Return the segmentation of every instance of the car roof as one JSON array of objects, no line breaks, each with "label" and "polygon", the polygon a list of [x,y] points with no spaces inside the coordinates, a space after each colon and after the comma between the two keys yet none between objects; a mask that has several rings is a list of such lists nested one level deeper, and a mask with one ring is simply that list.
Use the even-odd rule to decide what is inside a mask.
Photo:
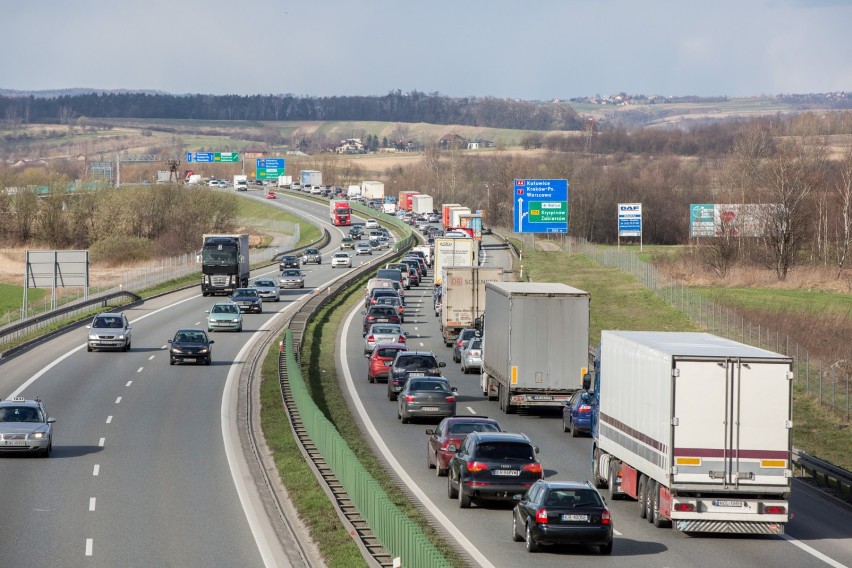
[{"label": "car roof", "polygon": [[593,489],[588,482],[570,481],[551,481],[541,479],[539,483],[546,486],[551,489]]},{"label": "car roof", "polygon": [[419,356],[421,356],[426,355],[435,357],[435,356],[434,352],[428,351],[406,351],[406,355]]},{"label": "car roof", "polygon": [[16,397],[16,398],[4,400],[0,400],[0,407],[13,406],[25,406],[35,408],[39,408],[42,406],[40,400],[26,399],[22,397]]},{"label": "car roof", "polygon": [[469,423],[488,423],[499,424],[496,419],[494,419],[482,416],[460,416],[456,416],[448,417],[443,420],[448,424],[460,422]]},{"label": "car roof", "polygon": [[527,436],[521,433],[501,432],[475,432],[468,435],[475,435],[482,441],[521,442],[531,444],[531,442]]}]

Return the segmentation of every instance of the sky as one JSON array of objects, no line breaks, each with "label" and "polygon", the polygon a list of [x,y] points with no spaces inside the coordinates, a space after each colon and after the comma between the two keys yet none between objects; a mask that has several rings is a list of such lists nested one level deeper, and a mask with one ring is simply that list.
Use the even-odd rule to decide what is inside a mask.
[{"label": "sky", "polygon": [[626,93],[636,95],[740,97],[797,93],[852,91],[852,0],[420,0],[245,0],[239,1],[201,0],[3,0],[0,27],[5,52],[0,61],[0,89],[39,90],[74,88],[152,90],[175,94],[253,95],[288,94],[311,96],[382,95],[396,89],[446,95],[546,100]]}]

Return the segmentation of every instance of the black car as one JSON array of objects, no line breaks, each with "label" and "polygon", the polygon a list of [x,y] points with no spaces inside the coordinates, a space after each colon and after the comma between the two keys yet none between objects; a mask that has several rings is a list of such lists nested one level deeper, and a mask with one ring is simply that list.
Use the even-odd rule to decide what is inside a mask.
[{"label": "black car", "polygon": [[279,263],[279,270],[283,270],[289,268],[300,268],[300,261],[298,256],[287,255],[282,257]]},{"label": "black car", "polygon": [[350,228],[349,232],[349,236],[356,240],[361,240],[364,231],[363,227],[359,225],[355,225]]},{"label": "black car", "polygon": [[184,362],[203,363],[210,366],[212,359],[212,350],[211,346],[215,341],[210,339],[204,330],[191,328],[193,329],[181,329],[177,331],[173,339],[168,340],[170,347],[169,363],[172,365],[179,362]]},{"label": "black car", "polygon": [[402,319],[396,308],[386,305],[371,305],[362,315],[364,315],[362,336],[365,336],[371,325],[375,323],[391,323],[402,324]]},{"label": "black car", "polygon": [[436,357],[432,352],[424,351],[407,351],[398,352],[390,368],[388,382],[388,399],[392,401],[397,400],[398,394],[403,389],[408,378],[412,376],[435,376],[440,375],[440,368],[446,367],[446,363],[438,361]]},{"label": "black car", "polygon": [[241,312],[247,312],[262,313],[262,299],[257,289],[251,288],[236,288],[231,296],[231,301],[239,306]]},{"label": "black car", "polygon": [[523,495],[514,496],[518,502],[513,511],[513,538],[516,542],[525,541],[528,552],[535,552],[541,545],[560,544],[584,544],[597,546],[601,554],[611,554],[613,547],[613,526],[611,516],[602,497],[590,483],[564,482],[539,480]]},{"label": "black car", "polygon": [[538,450],[524,434],[500,432],[473,432],[464,439],[461,446],[450,461],[448,471],[448,497],[458,499],[460,508],[468,508],[474,500],[483,500],[514,501],[514,495],[524,493],[537,481],[543,478],[543,469],[536,457]]},{"label": "black car", "polygon": [[321,254],[319,250],[315,248],[307,248],[303,253],[301,260],[303,264],[313,263],[320,264],[322,263],[322,258]]}]

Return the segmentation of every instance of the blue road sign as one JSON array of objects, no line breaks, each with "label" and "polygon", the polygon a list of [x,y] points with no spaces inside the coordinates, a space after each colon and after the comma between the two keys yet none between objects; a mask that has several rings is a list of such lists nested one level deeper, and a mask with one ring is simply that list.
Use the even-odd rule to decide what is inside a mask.
[{"label": "blue road sign", "polygon": [[191,152],[187,152],[186,155],[186,162],[188,163],[193,162],[194,155],[195,154]]},{"label": "blue road sign", "polygon": [[564,179],[549,180],[529,179],[515,179],[514,184],[513,202],[514,206],[514,233],[568,233],[568,181]]},{"label": "blue road sign", "polygon": [[285,173],[285,160],[282,158],[258,158],[256,161],[256,179],[276,179]]},{"label": "blue road sign", "polygon": [[618,237],[625,236],[642,237],[642,207],[641,203],[620,203],[618,206]]},{"label": "blue road sign", "polygon": [[210,163],[214,162],[214,154],[216,153],[210,152],[196,152],[194,157],[196,162],[203,163]]}]

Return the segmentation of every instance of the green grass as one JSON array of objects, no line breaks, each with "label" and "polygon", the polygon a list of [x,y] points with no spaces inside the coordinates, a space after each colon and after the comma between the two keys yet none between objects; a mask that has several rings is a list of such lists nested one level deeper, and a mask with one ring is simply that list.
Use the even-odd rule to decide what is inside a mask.
[{"label": "green grass", "polygon": [[318,239],[321,235],[321,230],[315,225],[309,223],[302,218],[288,212],[278,207],[272,206],[263,202],[251,199],[238,199],[238,218],[243,219],[261,219],[273,222],[300,224],[300,239],[296,247],[305,245]]},{"label": "green grass", "polygon": [[[0,284],[0,315],[0,323],[6,322],[10,316],[13,318],[19,318],[21,308],[23,301],[23,286],[11,284]],[[32,288],[28,292],[28,302],[31,306],[40,302],[44,301],[47,293],[46,289]]]},{"label": "green grass", "polygon": [[816,316],[837,315],[852,320],[852,295],[826,291],[793,289],[690,287],[694,291],[717,302],[736,308],[774,313],[787,312],[797,312]]}]

